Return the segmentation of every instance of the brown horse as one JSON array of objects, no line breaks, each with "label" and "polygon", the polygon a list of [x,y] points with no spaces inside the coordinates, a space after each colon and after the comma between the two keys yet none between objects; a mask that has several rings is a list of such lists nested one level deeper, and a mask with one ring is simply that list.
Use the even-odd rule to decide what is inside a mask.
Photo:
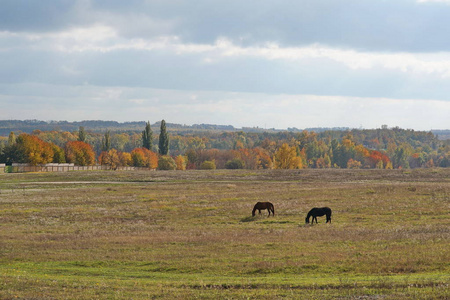
[{"label": "brown horse", "polygon": [[269,213],[269,217],[272,211],[272,213],[273,217],[275,213],[274,210],[274,206],[272,203],[268,202],[257,202],[254,207],[252,213],[253,218],[255,215],[256,210],[260,211],[259,212],[259,214],[261,214],[261,210],[263,210],[267,209]]},{"label": "brown horse", "polygon": [[312,217],[312,224],[314,223],[314,219],[318,224],[317,220],[317,216],[321,216],[326,215],[326,223],[330,222],[331,224],[331,216],[332,212],[330,208],[328,207],[323,207],[321,208],[312,208],[308,213],[306,218],[305,219],[305,223],[308,224],[309,222],[310,217]]}]

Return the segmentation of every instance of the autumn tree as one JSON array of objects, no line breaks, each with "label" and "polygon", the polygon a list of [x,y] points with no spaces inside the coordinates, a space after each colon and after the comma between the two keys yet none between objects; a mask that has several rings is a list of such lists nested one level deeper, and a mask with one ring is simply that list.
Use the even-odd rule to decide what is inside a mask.
[{"label": "autumn tree", "polygon": [[273,165],[273,162],[271,157],[269,151],[259,147],[252,149],[253,152],[256,157],[257,161],[257,169],[272,169]]},{"label": "autumn tree", "polygon": [[297,155],[297,150],[295,146],[290,147],[287,143],[285,143],[275,152],[274,157],[274,164],[276,169],[299,169],[303,167],[302,165],[302,161],[301,157]]},{"label": "autumn tree", "polygon": [[176,166],[176,170],[186,170],[186,160],[184,156],[180,155],[179,155],[177,156],[176,156],[175,160]]},{"label": "autumn tree", "polygon": [[360,144],[355,146],[355,160],[357,160],[361,162],[361,163],[365,163],[370,155],[370,151],[362,145]]},{"label": "autumn tree", "polygon": [[317,159],[316,162],[316,168],[331,168],[331,160],[328,154],[324,154],[324,156]]},{"label": "autumn tree", "polygon": [[151,169],[156,169],[158,166],[158,155],[152,151],[148,150],[147,148],[141,147],[142,148],[137,148],[132,150],[131,154],[131,158],[133,163],[133,166],[140,167],[147,167]]},{"label": "autumn tree", "polygon": [[347,168],[350,169],[360,169],[362,165],[362,163],[360,161],[352,159],[351,157],[347,163]]},{"label": "autumn tree", "polygon": [[17,156],[18,162],[28,163],[32,165],[44,164],[48,163],[53,162],[53,158],[54,154],[53,147],[58,147],[49,143],[45,142],[38,138],[38,137],[23,133],[17,137],[15,145]]},{"label": "autumn tree", "polygon": [[159,140],[159,154],[162,155],[167,155],[169,151],[169,138],[168,133],[166,128],[166,124],[165,120],[162,120],[161,122]]},{"label": "autumn tree", "polygon": [[66,162],[75,164],[81,166],[87,166],[95,164],[95,153],[91,145],[84,142],[78,141],[70,141],[72,142],[67,142],[65,148],[65,152]]},{"label": "autumn tree", "polygon": [[132,164],[132,158],[130,153],[126,152],[119,152],[119,157],[120,165],[123,166],[131,166]]},{"label": "autumn tree", "polygon": [[142,133],[142,145],[145,149],[146,148],[151,151],[152,150],[153,138],[153,133],[150,124],[149,120],[146,124],[145,130]]},{"label": "autumn tree", "polygon": [[112,149],[108,151],[103,151],[100,155],[98,159],[100,164],[103,165],[110,166],[111,170],[116,170],[121,164],[119,153],[116,149]]}]

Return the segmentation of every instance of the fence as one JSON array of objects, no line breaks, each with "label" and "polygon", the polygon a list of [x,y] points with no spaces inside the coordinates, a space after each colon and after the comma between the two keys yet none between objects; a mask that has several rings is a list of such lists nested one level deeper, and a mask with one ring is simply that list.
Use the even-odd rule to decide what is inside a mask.
[{"label": "fence", "polygon": [[[62,172],[75,171],[98,170],[111,170],[111,166],[104,165],[82,166],[77,166],[73,164],[58,164],[54,163],[39,165],[34,166],[29,164],[25,164],[13,163],[12,166],[7,166],[4,164],[0,164],[0,173],[10,172],[13,173],[36,172]],[[150,170],[152,169],[141,167],[135,167],[127,166],[125,167],[117,167],[116,170]]]}]

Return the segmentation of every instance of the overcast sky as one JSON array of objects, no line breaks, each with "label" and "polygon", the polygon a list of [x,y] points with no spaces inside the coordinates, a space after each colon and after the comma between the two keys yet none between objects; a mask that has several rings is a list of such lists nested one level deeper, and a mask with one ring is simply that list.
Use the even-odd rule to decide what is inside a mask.
[{"label": "overcast sky", "polygon": [[190,124],[207,123],[244,127],[289,128],[328,127],[379,128],[383,125],[419,130],[450,129],[450,0],[260,0],[256,1],[214,0],[108,0],[0,0],[0,119],[24,119],[80,121],[85,120],[147,121],[153,123],[162,119],[170,123]]}]

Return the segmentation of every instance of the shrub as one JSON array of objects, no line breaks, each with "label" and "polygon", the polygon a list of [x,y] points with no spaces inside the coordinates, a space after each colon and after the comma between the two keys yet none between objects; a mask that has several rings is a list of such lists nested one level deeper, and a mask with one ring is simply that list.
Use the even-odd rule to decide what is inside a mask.
[{"label": "shrub", "polygon": [[245,165],[244,161],[238,158],[234,158],[236,159],[229,160],[225,165],[225,168],[228,169],[243,169]]},{"label": "shrub", "polygon": [[158,161],[158,169],[161,170],[174,170],[176,169],[176,165],[175,161],[172,157],[168,156],[161,156]]},{"label": "shrub", "polygon": [[214,161],[205,161],[200,165],[200,169],[203,170],[212,170],[216,169],[216,165]]}]

